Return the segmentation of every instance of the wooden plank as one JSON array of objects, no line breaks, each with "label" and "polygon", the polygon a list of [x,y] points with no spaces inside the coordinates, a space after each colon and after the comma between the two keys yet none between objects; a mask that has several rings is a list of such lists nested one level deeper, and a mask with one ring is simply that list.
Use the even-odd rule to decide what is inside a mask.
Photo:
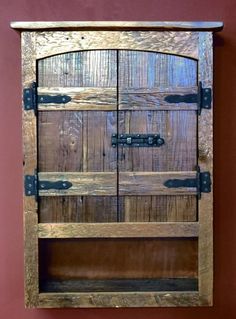
[{"label": "wooden plank", "polygon": [[170,179],[179,179],[184,180],[190,178],[196,178],[196,172],[119,172],[119,193],[122,197],[122,195],[193,195],[197,193],[196,187],[187,187],[169,188],[164,185],[165,182]]},{"label": "wooden plank", "polygon": [[41,282],[40,289],[41,292],[70,292],[109,292],[140,292],[144,291],[148,292],[167,291],[171,292],[182,291],[198,291],[198,282],[196,278],[172,278],[170,279],[130,279],[122,280],[118,279],[104,280],[65,280],[61,281],[51,280]]},{"label": "wooden plank", "polygon": [[53,32],[43,31],[36,34],[37,52],[37,59],[41,59],[45,57],[63,53],[75,51],[92,50],[134,50],[153,51],[189,57],[194,59],[198,59],[198,32],[184,32],[174,31],[170,32],[166,31],[162,32],[150,31],[151,32],[139,31],[66,31],[62,32],[58,31]]},{"label": "wooden plank", "polygon": [[[39,289],[38,286],[38,248],[37,225],[38,221],[37,208],[37,203],[34,197],[24,196],[24,251],[25,279],[25,305],[30,308],[37,306]],[[33,174],[37,166],[37,147],[36,124],[36,120],[33,109],[32,111],[23,111],[23,141],[24,163],[24,174]],[[27,32],[22,32],[22,79],[23,88],[30,87],[31,83],[36,80],[35,47],[35,34]]]},{"label": "wooden plank", "polygon": [[122,293],[106,292],[98,292],[94,293],[39,293],[39,306],[43,308],[63,308],[67,307],[74,308],[85,308],[89,307],[96,308],[117,308],[121,307],[123,308],[132,306],[133,307],[183,307],[200,306],[201,302],[199,298],[199,294],[195,292],[128,292]]},{"label": "wooden plank", "polygon": [[160,111],[167,110],[176,110],[180,111],[185,110],[198,110],[198,103],[186,103],[182,102],[176,103],[169,103],[168,100],[166,102],[166,98],[171,95],[178,95],[182,96],[190,94],[197,94],[197,88],[178,88],[162,90],[156,88],[148,89],[150,88],[144,89],[135,88],[131,89],[124,89],[120,90],[119,95],[119,110],[156,110]]},{"label": "wooden plank", "polygon": [[54,182],[59,180],[71,182],[73,187],[65,190],[39,190],[39,196],[59,196],[63,195],[72,196],[76,195],[105,196],[115,196],[117,193],[117,176],[116,172],[66,172],[62,173],[58,172],[40,172],[38,175],[40,181],[47,181]]},{"label": "wooden plank", "polygon": [[120,198],[120,208],[121,220],[124,222],[181,222],[192,222],[197,221],[197,209],[196,196],[193,195],[181,196],[176,195],[172,196],[164,195],[166,196],[131,196],[127,197],[125,196]]},{"label": "wooden plank", "polygon": [[117,84],[117,55],[115,50],[96,50],[82,51],[68,52],[38,60],[37,62],[38,66],[38,87],[52,87],[79,88],[87,87],[96,88],[116,88]]},{"label": "wooden plank", "polygon": [[117,196],[58,196],[54,197],[39,197],[39,208],[40,212],[39,217],[39,222],[42,223],[100,223],[110,222],[109,223],[117,221]]},{"label": "wooden plank", "polygon": [[38,224],[38,234],[39,238],[89,238],[93,237],[96,238],[100,238],[135,237],[174,237],[198,237],[198,229],[199,227],[197,222],[171,223],[167,223],[98,223],[100,224],[92,223],[81,224],[77,223],[48,223],[50,224],[42,223]]},{"label": "wooden plank", "polygon": [[[199,247],[199,293],[202,304],[209,306],[213,304],[213,186],[211,193],[202,194],[201,200],[199,202],[199,224],[200,228]],[[199,118],[198,132],[199,150],[199,156],[198,161],[201,171],[209,171],[211,175],[211,179],[213,183],[213,101],[210,110],[202,110],[201,116]],[[213,49],[212,34],[210,33],[200,33],[199,42],[199,80],[202,81],[204,87],[212,88],[213,84]]]},{"label": "wooden plank", "polygon": [[194,22],[184,21],[147,21],[56,21],[52,22],[46,21],[39,21],[35,22],[25,21],[12,21],[10,24],[12,28],[17,29],[43,30],[48,29],[50,30],[55,29],[65,30],[72,29],[78,29],[88,30],[93,29],[126,30],[143,30],[141,29],[150,30],[184,30],[188,31],[193,30],[198,31],[199,30],[205,31],[209,30],[218,31],[222,30],[223,26],[223,22],[215,21],[198,21]]},{"label": "wooden plank", "polygon": [[[45,111],[60,110],[72,110],[76,111],[85,110],[91,110],[89,111],[98,110],[102,111],[111,110],[117,110],[117,89],[115,88],[82,87],[74,88],[60,87],[56,88],[38,87],[38,94],[43,97],[39,98],[38,109],[40,111],[47,110]],[[71,98],[70,102],[58,104],[52,103],[41,103],[44,95],[51,95],[49,96],[65,95]]]}]

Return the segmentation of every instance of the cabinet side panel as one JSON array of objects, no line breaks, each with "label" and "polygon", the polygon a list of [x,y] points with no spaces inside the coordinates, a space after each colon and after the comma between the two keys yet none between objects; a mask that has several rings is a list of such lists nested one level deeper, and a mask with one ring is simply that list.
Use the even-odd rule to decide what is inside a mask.
[{"label": "cabinet side panel", "polygon": [[[37,225],[38,221],[37,210],[37,203],[34,196],[24,196],[24,231],[25,253],[25,301],[26,307],[36,307],[38,300],[38,248]],[[23,136],[24,158],[24,175],[34,175],[37,164],[37,147],[36,124],[36,118],[33,110],[28,111],[23,111]],[[35,58],[36,54],[35,49],[35,33],[23,32],[22,35],[22,80],[23,88],[30,87],[31,83],[36,80],[36,62]]]},{"label": "cabinet side panel", "polygon": [[[199,224],[200,228],[199,239],[199,292],[202,305],[212,305],[213,291],[213,191],[210,193],[203,193],[200,201],[199,202]],[[212,179],[213,167],[213,104],[210,110],[203,110],[199,118],[199,128],[198,132],[199,150],[199,158],[198,160],[201,171],[209,171]],[[213,63],[212,40],[212,32],[199,32],[199,81],[202,81],[203,87],[212,89],[213,81]]]}]

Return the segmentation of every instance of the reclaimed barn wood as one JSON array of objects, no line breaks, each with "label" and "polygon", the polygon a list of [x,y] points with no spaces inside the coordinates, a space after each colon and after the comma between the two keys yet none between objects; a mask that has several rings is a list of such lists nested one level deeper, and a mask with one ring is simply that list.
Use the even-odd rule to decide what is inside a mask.
[{"label": "reclaimed barn wood", "polygon": [[123,50],[133,50],[154,51],[184,56],[196,59],[198,58],[198,52],[197,48],[198,44],[198,32],[181,32],[173,31],[169,32],[143,31],[74,31],[63,31],[45,32],[43,31],[36,34],[37,59],[39,59],[58,54],[67,53],[67,52],[85,50]]},{"label": "reclaimed barn wood", "polygon": [[193,222],[189,222],[179,223],[170,222],[168,223],[98,223],[88,223],[84,224],[74,223],[40,223],[38,226],[38,234],[39,238],[89,238],[93,237],[98,238],[110,238],[123,237],[125,238],[130,237],[134,238],[135,237],[159,237],[198,237],[198,230],[199,226],[198,223]]},{"label": "reclaimed barn wood", "polygon": [[[191,103],[185,103],[189,107],[188,111],[176,111],[177,105],[173,103],[174,110],[170,107],[162,111],[144,109],[150,102],[149,91],[163,91],[179,93],[186,91],[196,94],[196,88],[192,89],[197,83],[197,64],[195,60],[163,54],[135,51],[120,51],[118,56],[119,66],[119,106],[122,110],[123,96],[127,92],[142,92],[142,100],[135,98],[132,111],[123,111],[118,113],[119,133],[158,133],[166,141],[160,148],[125,148],[119,147],[119,184],[119,195],[131,195],[133,196],[125,196],[120,206],[120,214],[125,221],[174,221],[184,217],[182,220],[196,220],[196,198],[188,198],[187,214],[183,214],[183,210],[186,206],[186,199],[168,196],[168,200],[165,198],[152,196],[139,198],[133,195],[169,195],[174,194],[171,189],[159,188],[158,192],[154,190],[159,184],[157,178],[147,178],[143,181],[137,182],[142,177],[136,172],[143,171],[178,171],[195,170],[197,162],[196,142],[197,120],[196,112],[191,107]],[[158,106],[160,102],[158,96],[154,94],[151,98],[153,104]],[[182,190],[186,193],[186,189],[177,188],[175,195],[181,195]],[[134,174],[128,175],[122,171],[134,171]],[[183,204],[183,209],[176,209]],[[158,214],[156,208],[158,205]]]},{"label": "reclaimed barn wood", "polygon": [[[59,180],[72,183],[71,187],[65,190],[51,189],[47,190],[43,189],[39,189],[39,196],[66,196],[80,195],[87,196],[85,195],[94,196],[115,196],[117,193],[117,174],[114,172],[88,172],[84,173],[64,172],[66,173],[47,172],[47,173],[38,173],[39,181],[43,182],[45,180],[51,182],[55,182]],[[163,184],[170,179],[176,179],[183,180],[196,177],[196,172],[119,172],[119,194],[122,195],[186,195],[192,195],[197,193],[196,187],[187,187],[169,188]]]},{"label": "reclaimed barn wood", "polygon": [[[39,99],[38,108],[39,111],[46,110],[44,111],[53,110],[89,110],[102,110],[100,111],[111,110],[116,111],[117,107],[117,92],[116,88],[103,88],[90,87],[68,88],[64,87],[54,88],[49,88],[45,87],[41,88],[39,86],[38,90],[38,94],[42,97]],[[57,104],[51,103],[44,103],[44,95],[55,96],[68,96],[71,100],[66,103]]]},{"label": "reclaimed barn wood", "polygon": [[177,87],[173,89],[169,88],[164,88],[160,89],[158,88],[148,88],[146,89],[142,88],[126,89],[122,89],[119,96],[119,110],[155,110],[161,111],[166,110],[198,110],[197,102],[189,103],[182,102],[172,103],[168,102],[168,96],[173,95],[178,95],[185,96],[189,94],[197,94],[197,88],[179,88]]},{"label": "reclaimed barn wood", "polygon": [[[38,206],[34,197],[30,197],[24,196],[24,238],[25,248],[24,252],[25,268],[25,303],[27,307],[36,307],[38,302],[39,283],[38,266],[38,246],[37,229],[38,219],[37,210]],[[32,111],[23,111],[23,142],[24,158],[23,162],[24,166],[24,174],[34,174],[35,168],[37,165],[37,135],[36,120],[33,109]],[[24,87],[30,87],[31,83],[36,80],[36,63],[35,59],[36,55],[35,44],[35,35],[28,32],[23,32],[21,40],[22,42],[22,64],[23,68],[22,77],[22,83]]]},{"label": "reclaimed barn wood", "polygon": [[[117,91],[116,52],[107,50],[79,52],[56,56],[38,61],[38,71],[39,93],[49,92],[47,87],[54,87],[54,92],[64,86],[62,92],[71,95],[75,94],[72,103],[83,104],[87,101],[88,107],[86,111],[79,108],[65,108],[59,112],[55,108],[49,112],[46,105],[39,115],[38,129],[39,135],[39,170],[46,173],[61,172],[68,174],[72,172],[83,172],[76,184],[72,176],[73,187],[63,192],[55,192],[50,195],[66,195],[71,197],[55,199],[45,197],[40,203],[40,214],[39,218],[41,222],[93,222],[97,221],[102,222],[115,222],[117,218],[117,187],[116,183],[117,159],[117,150],[111,147],[111,134],[117,130],[117,115],[115,111],[107,111],[101,110],[100,106],[104,107],[104,95],[109,95],[108,108],[117,109]],[[106,176],[98,172],[107,172]],[[43,193],[47,197],[50,191]],[[109,195],[109,197],[101,197],[101,195]],[[74,92],[83,92],[83,94],[78,94]],[[95,194],[100,197],[94,198]],[[97,173],[96,177],[93,172]]]},{"label": "reclaimed barn wood", "polygon": [[56,196],[67,195],[71,196],[76,195],[105,196],[115,196],[117,193],[117,177],[115,172],[103,172],[69,173],[59,173],[52,172],[48,173],[39,173],[39,181],[44,181],[55,182],[59,180],[71,182],[73,186],[68,189],[64,190],[46,190],[42,189],[38,192],[40,196]]},{"label": "reclaimed barn wood", "polygon": [[[27,307],[125,307],[208,306],[213,304],[213,192],[201,193],[200,172],[213,173],[213,145],[212,141],[213,109],[200,109],[200,101],[204,101],[204,91],[200,91],[200,80],[203,87],[212,90],[213,69],[212,32],[222,30],[223,22],[69,22],[12,22],[11,27],[22,31],[22,75],[23,89],[31,89],[32,82],[36,82],[38,96],[31,99],[38,105],[30,104],[30,110],[25,110],[26,100],[24,95],[23,104],[24,173],[35,178],[36,196],[24,196],[25,278],[25,303]],[[111,137],[117,134],[159,134],[164,143],[158,147],[135,146],[123,145],[118,141],[112,148]],[[73,183],[67,190],[43,189],[44,182],[55,182],[60,181]],[[179,187],[178,182],[194,180],[194,187]],[[178,181],[175,188],[166,186],[167,180]]]},{"label": "reclaimed barn wood", "polygon": [[95,308],[123,308],[132,306],[133,307],[183,307],[200,306],[201,304],[198,292],[122,292],[124,293],[116,292],[99,292],[95,293],[39,293],[39,308],[75,308],[79,307],[86,308],[90,307]]},{"label": "reclaimed barn wood", "polygon": [[[213,305],[213,187],[212,192],[208,194],[202,194],[202,198],[199,202],[199,224],[200,228],[199,241],[199,294],[203,305]],[[213,181],[213,102],[209,111],[203,110],[199,120],[198,138],[199,144],[199,165],[202,170],[206,170],[210,172],[212,177],[212,183]],[[212,33],[208,32],[209,33],[199,33],[199,77],[205,87],[209,87],[213,88],[213,68]]]}]

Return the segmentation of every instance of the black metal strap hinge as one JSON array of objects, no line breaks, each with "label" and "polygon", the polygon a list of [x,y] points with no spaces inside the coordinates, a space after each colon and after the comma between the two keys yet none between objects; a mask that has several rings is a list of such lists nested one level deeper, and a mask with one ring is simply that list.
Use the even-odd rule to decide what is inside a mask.
[{"label": "black metal strap hinge", "polygon": [[211,88],[203,88],[202,86],[202,82],[199,82],[198,90],[198,94],[193,94],[179,95],[181,94],[170,95],[166,96],[164,100],[169,103],[197,103],[198,105],[198,113],[200,116],[202,108],[203,109],[211,109],[212,93],[212,92]]},{"label": "black metal strap hinge", "polygon": [[182,179],[170,179],[164,182],[164,186],[165,186],[169,188],[178,188],[182,187],[191,188],[197,188],[197,195],[200,200],[201,196],[201,193],[210,193],[211,191],[211,177],[209,172],[202,172],[201,173],[199,169],[198,170],[196,174],[196,178]]},{"label": "black metal strap hinge", "polygon": [[41,190],[48,190],[52,189],[57,190],[65,190],[70,188],[71,186],[72,188],[72,183],[67,181],[61,180],[53,182],[51,181],[39,181],[38,178],[37,174],[33,175],[25,175],[24,183],[25,189],[25,195],[28,196],[38,196],[38,191]]},{"label": "black metal strap hinge", "polygon": [[71,101],[71,97],[66,95],[38,95],[37,92],[37,85],[34,81],[30,87],[23,90],[23,94],[24,108],[26,111],[30,110],[34,110],[36,114],[37,110],[37,107],[38,103],[43,104],[51,104],[49,103],[58,104],[63,104],[67,103]]}]

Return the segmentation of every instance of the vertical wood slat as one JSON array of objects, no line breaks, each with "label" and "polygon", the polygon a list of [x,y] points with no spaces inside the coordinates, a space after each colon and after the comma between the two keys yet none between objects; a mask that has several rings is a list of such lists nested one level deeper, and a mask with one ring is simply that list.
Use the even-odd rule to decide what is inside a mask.
[{"label": "vertical wood slat", "polygon": [[[202,194],[199,204],[199,281],[199,294],[202,305],[213,305],[213,186],[211,193]],[[213,122],[213,103],[211,104],[212,108],[208,110],[203,110],[199,118],[198,130],[199,152],[199,157],[198,159],[199,165],[202,171],[209,171],[211,175],[211,180],[213,177]],[[199,81],[203,82],[203,87],[213,88],[213,51],[212,32],[199,32]]]},{"label": "vertical wood slat", "polygon": [[[37,203],[34,197],[30,197],[24,196],[24,252],[25,274],[25,303],[27,307],[36,307],[38,303],[39,284],[38,263],[38,241],[37,226],[38,222],[37,207]],[[24,174],[33,175],[37,166],[37,147],[36,124],[36,118],[33,110],[23,112],[23,137],[24,159]],[[23,69],[22,74],[22,80],[23,88],[31,87],[30,86],[32,82],[36,81],[36,61],[35,38],[35,33],[23,32],[22,35],[22,65]]]}]

